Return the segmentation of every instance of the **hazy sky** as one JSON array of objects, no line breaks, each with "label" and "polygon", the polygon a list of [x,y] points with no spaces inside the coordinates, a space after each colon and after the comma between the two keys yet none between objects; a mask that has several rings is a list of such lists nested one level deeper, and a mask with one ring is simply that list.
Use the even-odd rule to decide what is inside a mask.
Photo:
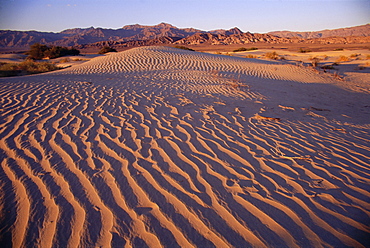
[{"label": "hazy sky", "polygon": [[282,30],[301,31],[313,31],[360,25],[370,23],[370,0],[228,0],[0,0],[0,29],[49,31],[58,32],[68,28],[81,27],[90,27],[119,28],[125,25],[132,24],[153,25],[165,22],[181,28],[192,27],[203,30],[226,29],[238,27],[244,32],[248,31],[264,33],[270,31]]}]

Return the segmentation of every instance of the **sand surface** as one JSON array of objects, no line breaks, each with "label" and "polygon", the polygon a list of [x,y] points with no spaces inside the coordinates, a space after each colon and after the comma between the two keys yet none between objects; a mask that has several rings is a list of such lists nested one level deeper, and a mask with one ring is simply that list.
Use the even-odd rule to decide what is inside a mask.
[{"label": "sand surface", "polygon": [[163,47],[141,47],[97,58],[64,70],[39,75],[0,79],[0,242],[2,247],[277,247],[370,247],[370,83],[361,76],[362,84],[345,79],[339,80],[330,74],[287,63],[208,54]]}]

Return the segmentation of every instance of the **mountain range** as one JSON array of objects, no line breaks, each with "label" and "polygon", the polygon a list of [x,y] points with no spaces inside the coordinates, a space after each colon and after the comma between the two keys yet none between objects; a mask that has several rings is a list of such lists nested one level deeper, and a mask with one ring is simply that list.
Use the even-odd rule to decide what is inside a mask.
[{"label": "mountain range", "polygon": [[327,29],[327,30],[308,32],[302,32],[282,31],[278,31],[270,32],[267,34],[269,34],[280,37],[291,38],[301,38],[306,39],[319,38],[340,37],[346,37],[350,36],[365,37],[370,36],[370,24],[365,24],[367,25],[355,26],[357,27],[343,28],[331,30]]},{"label": "mountain range", "polygon": [[40,43],[50,45],[84,48],[111,46],[119,48],[126,47],[146,45],[171,44],[193,45],[204,44],[216,45],[243,44],[260,42],[273,43],[299,43],[326,42],[337,43],[344,42],[348,43],[355,42],[370,42],[370,24],[348,28],[310,32],[301,32],[279,31],[263,34],[244,32],[235,27],[229,30],[222,30],[204,31],[192,28],[179,28],[167,23],[162,23],[152,26],[148,26],[136,24],[124,26],[118,29],[96,28],[92,27],[88,28],[80,28],[68,29],[58,33],[48,32],[0,30],[0,48],[18,48],[27,49],[34,43]]}]

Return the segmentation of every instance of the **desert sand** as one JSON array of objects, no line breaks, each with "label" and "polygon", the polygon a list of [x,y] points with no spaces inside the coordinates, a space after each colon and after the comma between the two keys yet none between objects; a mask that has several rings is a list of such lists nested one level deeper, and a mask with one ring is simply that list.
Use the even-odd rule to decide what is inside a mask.
[{"label": "desert sand", "polygon": [[352,79],[340,78],[306,66],[294,65],[287,62],[251,59],[187,51],[166,47],[141,47],[97,58],[63,70],[38,75],[0,79],[0,243],[4,247],[370,247],[370,85],[369,74],[362,71]]}]

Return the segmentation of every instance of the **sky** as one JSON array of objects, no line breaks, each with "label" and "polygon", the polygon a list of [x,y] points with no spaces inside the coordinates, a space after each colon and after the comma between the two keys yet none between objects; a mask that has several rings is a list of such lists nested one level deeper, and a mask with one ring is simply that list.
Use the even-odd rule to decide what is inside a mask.
[{"label": "sky", "polygon": [[262,33],[285,30],[294,31],[315,31],[355,26],[370,23],[370,0],[0,0],[0,30],[31,30],[57,32],[71,28],[78,28],[97,27],[117,29],[129,24],[154,25],[165,22],[180,28],[192,27],[198,29],[208,31],[218,29],[228,29],[237,27],[243,31]]}]

